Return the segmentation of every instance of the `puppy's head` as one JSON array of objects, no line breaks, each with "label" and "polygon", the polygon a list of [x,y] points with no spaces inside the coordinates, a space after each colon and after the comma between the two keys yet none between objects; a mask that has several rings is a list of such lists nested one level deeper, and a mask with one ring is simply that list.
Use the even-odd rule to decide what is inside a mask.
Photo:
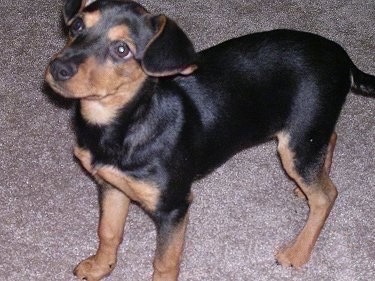
[{"label": "puppy's head", "polygon": [[181,74],[187,75],[195,70],[194,60],[196,54],[192,44],[184,32],[171,20],[163,15],[151,15],[140,5],[132,1],[124,0],[81,0],[67,0],[64,9],[64,20],[69,29],[69,38],[66,46],[61,50],[49,64],[46,71],[46,80],[54,90],[64,97],[93,100],[99,100],[111,96],[122,95],[128,95],[129,99],[136,93],[148,76],[158,77]]}]

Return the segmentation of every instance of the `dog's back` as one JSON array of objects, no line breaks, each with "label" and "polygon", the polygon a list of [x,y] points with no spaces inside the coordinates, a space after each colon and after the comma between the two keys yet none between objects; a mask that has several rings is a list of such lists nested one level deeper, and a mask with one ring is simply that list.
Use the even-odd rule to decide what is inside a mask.
[{"label": "dog's back", "polygon": [[[206,160],[197,162],[216,166],[224,161],[235,152],[245,147],[268,140],[281,131],[291,131],[297,128],[296,133],[305,130],[303,123],[311,127],[315,122],[320,131],[324,131],[322,142],[327,142],[339,115],[343,103],[353,84],[352,75],[360,76],[344,49],[336,43],[314,34],[287,30],[275,30],[267,32],[252,34],[230,40],[198,53],[197,70],[189,76],[178,76],[173,79],[161,80],[160,88],[172,86],[178,95],[185,95],[186,110],[185,114],[192,116],[196,127],[200,132],[196,134],[196,142],[200,144],[198,154]],[[369,78],[365,85],[375,85],[373,78]],[[197,125],[197,114],[201,126]]]}]

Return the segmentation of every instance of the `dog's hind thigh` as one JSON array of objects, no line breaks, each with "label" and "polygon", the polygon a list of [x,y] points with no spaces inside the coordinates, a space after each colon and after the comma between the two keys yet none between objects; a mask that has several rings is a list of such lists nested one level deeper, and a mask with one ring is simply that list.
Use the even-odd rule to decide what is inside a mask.
[{"label": "dog's hind thigh", "polygon": [[[330,139],[327,149],[326,156],[324,163],[324,167],[328,174],[329,175],[330,174],[333,157],[333,154],[335,147],[337,139],[337,135],[336,132],[333,132]],[[298,186],[294,189],[294,193],[297,197],[302,198],[306,198],[305,194],[303,192],[299,186],[297,185]]]},{"label": "dog's hind thigh", "polygon": [[[290,144],[290,138],[288,134],[283,133],[278,135],[279,142],[278,147],[278,151],[284,168],[288,174],[297,184],[306,196],[310,209],[309,215],[306,223],[304,227],[292,244],[279,251],[276,256],[278,263],[284,266],[292,266],[298,268],[308,262],[315,244],[337,197],[337,192],[336,188],[329,177],[329,172],[332,160],[333,152],[336,140],[336,134],[333,133],[327,146],[323,145],[318,154],[316,148],[309,151],[309,145],[303,147],[304,151],[302,152],[297,149],[293,149]],[[300,158],[300,154],[308,155],[308,161]],[[304,167],[303,164],[309,164]]]}]

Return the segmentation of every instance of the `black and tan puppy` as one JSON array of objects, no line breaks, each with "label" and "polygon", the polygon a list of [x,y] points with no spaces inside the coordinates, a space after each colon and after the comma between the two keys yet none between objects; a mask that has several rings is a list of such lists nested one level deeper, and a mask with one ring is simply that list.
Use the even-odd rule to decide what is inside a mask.
[{"label": "black and tan puppy", "polygon": [[65,5],[64,18],[70,29],[68,44],[50,63],[46,72],[46,79],[53,89],[64,97],[78,99],[76,118],[77,147],[74,152],[84,167],[101,184],[101,214],[98,233],[100,242],[96,255],[81,262],[74,271],[80,279],[99,280],[114,270],[118,247],[121,242],[130,200],[138,202],[154,220],[157,228],[157,247],[154,262],[153,280],[174,280],[178,278],[180,258],[183,247],[188,211],[192,198],[190,189],[193,181],[207,174],[243,148],[276,138],[282,164],[289,176],[297,183],[299,193],[308,199],[310,213],[306,224],[292,244],[277,253],[277,261],[284,266],[300,267],[306,263],[337,196],[337,191],[329,176],[331,162],[336,140],[335,125],[346,96],[352,89],[364,94],[375,95],[375,78],[359,70],[339,45],[316,35],[288,30],[278,30],[254,34],[231,40],[198,53],[182,30],[171,20],[163,15],[152,15],[136,2],[115,0],[84,1],[68,0]]}]

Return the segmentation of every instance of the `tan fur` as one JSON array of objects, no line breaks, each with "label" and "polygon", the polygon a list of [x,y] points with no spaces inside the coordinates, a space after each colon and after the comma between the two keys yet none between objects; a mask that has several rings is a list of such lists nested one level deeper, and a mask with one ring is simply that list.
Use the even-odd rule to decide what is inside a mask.
[{"label": "tan fur", "polygon": [[83,16],[83,20],[86,27],[86,28],[90,28],[94,26],[100,21],[101,17],[101,12],[99,10],[92,12],[88,13],[84,13]]},{"label": "tan fur", "polygon": [[81,65],[78,73],[67,82],[65,87],[68,94],[72,94],[76,98],[81,98],[81,111],[82,115],[89,123],[103,125],[111,122],[116,117],[119,110],[134,97],[146,78],[146,77],[139,65],[132,57],[122,65],[114,65],[107,61],[105,65],[100,65],[92,58],[90,58]]},{"label": "tan fur", "polygon": [[157,188],[156,184],[139,181],[127,175],[118,169],[114,167],[110,166],[96,167],[92,167],[91,159],[92,159],[91,153],[89,151],[82,148],[76,147],[74,150],[74,154],[78,159],[81,163],[84,168],[98,180],[100,184],[106,183],[120,190],[125,194],[131,199],[139,203],[146,209],[152,211],[156,210],[157,205],[159,201],[160,193],[159,189]]},{"label": "tan fur", "polygon": [[[124,107],[135,95],[147,77],[139,63],[132,56],[120,63],[113,63],[111,59],[99,63],[96,58],[90,57],[80,64],[78,71],[74,76],[67,81],[58,82],[54,80],[49,70],[46,71],[46,79],[54,90],[67,98],[73,98],[80,99],[82,116],[91,124],[98,125],[104,125],[110,123],[117,115],[120,109]],[[133,54],[136,52],[135,45],[130,37],[128,28],[124,25],[119,25],[110,29],[108,36],[110,40],[115,41],[120,40],[126,42]],[[94,22],[100,16],[92,14],[90,21]]]},{"label": "tan fur", "polygon": [[292,245],[286,247],[279,252],[276,257],[279,263],[285,266],[292,266],[298,268],[305,264],[309,259],[314,246],[328,216],[337,196],[337,192],[335,187],[329,177],[329,170],[326,168],[330,167],[335,141],[335,136],[332,136],[327,152],[325,164],[318,179],[313,184],[307,184],[298,173],[295,169],[294,162],[294,153],[289,146],[289,136],[283,132],[278,135],[279,142],[278,149],[284,169],[292,179],[294,179],[303,193],[307,198],[310,209],[309,217],[304,227],[297,237]]},{"label": "tan fur", "polygon": [[110,274],[115,267],[116,264],[118,247],[122,241],[124,228],[130,201],[128,197],[122,192],[114,188],[107,186],[102,195],[103,197],[101,204],[101,212],[98,231],[99,237],[99,246],[95,255],[84,260],[75,268],[74,273],[79,279],[92,280],[99,280]]},{"label": "tan fur", "polygon": [[110,28],[107,33],[107,37],[110,41],[121,40],[121,39],[124,40],[129,41],[133,46],[134,44],[134,43],[130,35],[130,31],[128,26],[124,24],[120,24],[122,25],[117,25]]},{"label": "tan fur", "polygon": [[133,54],[136,54],[137,50],[136,49],[136,45],[132,39],[130,35],[130,31],[127,25],[118,25],[111,28],[110,29],[107,34],[108,39],[112,41],[115,41],[120,40],[125,42],[128,46]]},{"label": "tan fur", "polygon": [[183,250],[185,237],[186,228],[188,220],[187,214],[186,216],[179,225],[175,228],[173,233],[171,234],[170,240],[167,241],[167,245],[162,249],[157,249],[155,258],[154,263],[154,268],[153,281],[177,281],[179,273],[179,268],[181,256]]},{"label": "tan fur", "polygon": [[128,197],[137,202],[141,204],[144,209],[151,211],[155,211],[160,197],[160,192],[155,183],[151,183],[147,182],[139,181],[125,174],[116,168],[109,166],[105,166],[99,168],[96,173],[96,175],[118,189],[125,193]]},{"label": "tan fur", "polygon": [[91,174],[93,173],[92,163],[92,157],[91,153],[87,150],[84,149],[77,146],[77,147],[74,148],[74,153],[75,157],[79,160],[82,166],[85,170]]}]

